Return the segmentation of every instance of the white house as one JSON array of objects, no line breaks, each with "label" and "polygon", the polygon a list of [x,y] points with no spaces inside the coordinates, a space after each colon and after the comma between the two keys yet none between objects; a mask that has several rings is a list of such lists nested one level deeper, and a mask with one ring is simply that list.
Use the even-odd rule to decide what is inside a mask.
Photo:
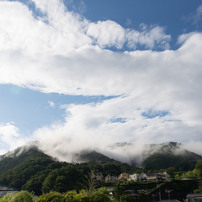
[{"label": "white house", "polygon": [[139,175],[141,174],[138,174],[134,173],[136,174],[130,175],[128,180],[131,181],[138,181],[139,179]]}]

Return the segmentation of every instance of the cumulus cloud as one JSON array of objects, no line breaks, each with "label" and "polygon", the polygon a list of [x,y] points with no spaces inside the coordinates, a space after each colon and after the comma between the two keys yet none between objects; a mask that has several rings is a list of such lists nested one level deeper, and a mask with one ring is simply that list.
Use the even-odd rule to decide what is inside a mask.
[{"label": "cumulus cloud", "polygon": [[149,49],[154,49],[154,47],[157,47],[164,50],[165,49],[170,49],[169,42],[171,38],[171,36],[170,35],[166,35],[163,28],[158,26],[150,27],[144,24],[140,25],[141,29],[140,31],[128,29],[125,29],[121,26],[113,21],[108,20],[106,21],[99,21],[96,23],[90,23],[88,27],[87,34],[93,38],[96,44],[98,44],[101,48],[110,47],[115,47],[118,49],[120,49],[124,47],[124,45],[128,48],[132,49],[136,49],[137,46],[140,46],[145,47]]},{"label": "cumulus cloud", "polygon": [[[107,145],[123,141],[143,143],[162,142],[169,141],[188,142],[193,139],[201,142],[202,104],[201,88],[202,84],[202,59],[201,55],[202,39],[202,33],[194,33],[180,38],[181,46],[178,50],[167,50],[160,52],[150,50],[142,51],[136,51],[114,52],[106,49],[112,47],[119,49],[126,47],[134,49],[139,45],[152,50],[157,46],[163,49],[168,49],[171,36],[166,35],[162,27],[141,25],[140,31],[124,28],[115,22],[109,20],[105,21],[91,22],[74,13],[68,11],[60,0],[43,1],[33,0],[37,8],[43,12],[45,17],[35,18],[27,6],[18,2],[0,1],[0,83],[4,84],[8,83],[33,89],[46,93],[59,93],[71,95],[84,95],[89,96],[93,95],[116,96],[116,98],[92,105],[72,105],[66,106],[65,123],[55,124],[38,129],[33,134],[34,138],[38,139],[45,150],[53,155],[57,155],[67,159],[66,155],[82,149],[91,148],[111,152]],[[162,116],[148,117],[143,115],[150,111],[157,112],[167,112]]]},{"label": "cumulus cloud", "polygon": [[26,139],[22,134],[21,135],[18,128],[12,123],[0,123],[0,137],[1,147],[0,154],[2,154],[9,150],[13,150],[15,148],[23,145],[29,140],[31,140],[27,137]]},{"label": "cumulus cloud", "polygon": [[55,103],[52,101],[48,101],[49,106],[52,108],[54,108],[55,107]]},{"label": "cumulus cloud", "polygon": [[151,49],[152,49],[157,46],[161,49],[168,49],[170,48],[169,41],[171,40],[171,36],[169,35],[165,35],[164,28],[158,26],[150,27],[149,27],[144,24],[142,24],[141,27],[141,31],[131,30],[130,29],[127,33],[127,36],[128,40],[127,45],[132,49],[138,45]]},{"label": "cumulus cloud", "polygon": [[[184,123],[184,120],[178,120],[175,113],[171,109],[170,114],[163,116],[157,116],[153,118],[148,118],[143,115],[146,106],[144,107],[139,103],[134,104],[134,98],[130,97],[119,97],[111,100],[104,101],[104,103],[80,105],[72,105],[66,106],[66,119],[64,123],[60,124],[54,124],[49,127],[45,127],[37,130],[34,134],[34,137],[39,140],[41,149],[43,149],[46,153],[62,160],[70,161],[74,160],[74,154],[86,150],[96,150],[118,160],[124,160],[125,162],[129,162],[131,157],[136,157],[140,162],[144,158],[143,153],[145,150],[145,144],[167,142],[171,140],[179,142],[190,142],[193,138],[201,141],[199,137],[200,137],[201,126],[190,126]],[[115,142],[132,142],[133,144],[126,147],[114,147]],[[120,120],[124,118],[124,122]],[[191,137],[190,134],[194,134]]]},{"label": "cumulus cloud", "polygon": [[67,55],[71,52],[85,46],[97,45],[102,48],[105,47],[111,47],[122,48],[124,44],[129,44],[130,49],[134,49],[138,43],[148,48],[154,49],[155,45],[161,44],[161,48],[168,48],[170,36],[165,34],[163,28],[157,26],[151,29],[146,28],[141,31],[129,30],[125,29],[117,23],[109,20],[106,21],[90,22],[86,19],[74,13],[68,11],[61,0],[42,1],[34,0],[33,1],[36,6],[45,16],[35,18],[32,11],[25,5],[19,2],[0,1],[0,10],[1,14],[0,19],[0,44],[1,50],[12,50],[21,51],[27,54],[42,54]]}]

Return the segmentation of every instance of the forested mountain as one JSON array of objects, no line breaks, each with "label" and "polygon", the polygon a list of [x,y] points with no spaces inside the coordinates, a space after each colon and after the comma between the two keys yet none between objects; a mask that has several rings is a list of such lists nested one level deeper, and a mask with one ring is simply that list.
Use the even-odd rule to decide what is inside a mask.
[{"label": "forested mountain", "polygon": [[43,192],[56,191],[63,192],[67,190],[73,190],[71,189],[79,190],[88,186],[89,177],[91,172],[102,172],[104,176],[109,174],[118,175],[123,172],[132,172],[136,169],[128,165],[111,159],[103,155],[93,151],[77,154],[77,158],[79,158],[83,163],[72,164],[64,162],[59,162],[51,157],[45,154],[41,151],[35,146],[19,148],[12,152],[10,152],[4,155],[0,156],[0,184],[11,186],[20,189],[25,189],[29,191],[33,191],[37,194],[41,194]]},{"label": "forested mountain", "polygon": [[149,169],[155,170],[164,169],[171,167],[175,168],[176,170],[185,171],[194,169],[195,165],[198,161],[202,160],[201,156],[187,150],[183,148],[181,144],[175,142],[171,142],[169,143],[157,145],[151,145],[151,155],[147,155],[149,156],[144,160],[142,164],[144,168]]},{"label": "forested mountain", "polygon": [[92,171],[96,173],[100,172],[105,176],[109,174],[118,176],[121,173],[126,172],[132,174],[136,172],[147,172],[147,170],[153,170],[166,169],[171,167],[176,171],[184,170],[185,171],[193,169],[197,161],[202,160],[202,157],[196,154],[181,148],[181,145],[177,143],[165,143],[167,144],[155,145],[150,145],[150,150],[147,149],[147,157],[143,162],[144,169],[135,167],[135,165],[131,165],[117,161],[95,151],[85,151],[74,155],[80,163],[74,163],[60,162],[47,155],[38,149],[37,146],[28,146],[19,148],[0,157],[0,184],[11,186],[20,189],[25,189],[29,191],[33,191],[37,194],[41,194],[43,192],[47,192],[52,190],[62,192],[73,189],[79,190],[88,186],[90,175]]}]

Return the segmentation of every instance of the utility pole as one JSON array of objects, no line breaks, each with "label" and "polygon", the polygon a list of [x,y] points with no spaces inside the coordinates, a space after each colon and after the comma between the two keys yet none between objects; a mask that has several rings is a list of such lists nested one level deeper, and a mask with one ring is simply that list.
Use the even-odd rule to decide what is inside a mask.
[{"label": "utility pole", "polygon": [[161,189],[159,187],[159,201],[161,201]]}]

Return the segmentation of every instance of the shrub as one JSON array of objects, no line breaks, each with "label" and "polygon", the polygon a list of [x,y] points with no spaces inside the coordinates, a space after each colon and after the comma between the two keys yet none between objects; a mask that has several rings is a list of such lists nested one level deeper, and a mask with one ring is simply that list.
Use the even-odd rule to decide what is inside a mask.
[{"label": "shrub", "polygon": [[13,193],[9,193],[6,195],[1,199],[0,198],[0,202],[11,202],[9,201],[16,202],[31,202],[35,201],[35,199],[34,195],[30,193],[27,191],[19,191],[21,192]]},{"label": "shrub", "polygon": [[40,196],[36,201],[37,202],[65,202],[67,201],[64,195],[60,193],[56,192],[49,192],[51,193],[47,193]]}]

